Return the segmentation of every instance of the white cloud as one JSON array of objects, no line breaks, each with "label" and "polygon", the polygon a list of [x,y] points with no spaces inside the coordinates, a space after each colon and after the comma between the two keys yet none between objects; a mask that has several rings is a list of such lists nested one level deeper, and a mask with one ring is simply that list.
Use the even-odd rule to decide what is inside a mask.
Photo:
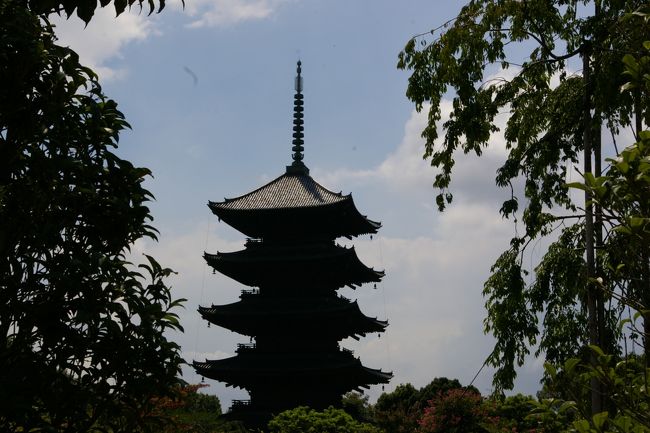
[{"label": "white cloud", "polygon": [[69,46],[77,52],[80,56],[81,63],[90,67],[98,73],[102,79],[116,79],[124,76],[127,70],[123,67],[117,67],[110,65],[121,58],[121,51],[127,44],[138,41],[142,41],[151,35],[158,33],[155,29],[155,16],[149,16],[144,12],[139,13],[139,8],[124,12],[119,17],[115,17],[115,12],[112,6],[96,9],[95,15],[87,26],[75,16],[68,19],[58,16],[52,16],[52,23],[56,25],[55,31],[60,45]]},{"label": "white cloud", "polygon": [[[344,185],[351,182],[358,184],[369,184],[379,182],[385,187],[405,193],[414,189],[431,191],[431,185],[438,168],[432,168],[429,161],[422,158],[425,142],[421,135],[428,122],[428,105],[419,112],[413,110],[405,125],[403,139],[394,151],[376,167],[362,170],[342,169],[331,172],[314,171],[323,185]],[[495,122],[500,131],[491,136],[489,146],[484,149],[481,158],[463,154],[461,148],[455,152],[456,163],[453,170],[451,190],[463,189],[467,193],[472,194],[481,189],[480,197],[489,189],[494,194],[494,177],[497,169],[503,162],[507,153],[506,143],[502,133],[507,121],[507,116],[498,116]],[[441,100],[441,120],[437,123],[441,125],[448,119],[452,109],[452,103],[448,100]],[[435,147],[439,150],[444,138],[444,131],[440,125]],[[486,174],[491,176],[488,180]]]},{"label": "white cloud", "polygon": [[[379,198],[383,204],[373,211],[382,219],[389,217],[384,230],[390,230],[391,236],[380,236],[373,240],[351,240],[364,262],[377,268],[385,268],[387,275],[379,287],[380,293],[362,288],[344,295],[358,300],[363,312],[370,316],[387,317],[391,323],[384,337],[345,341],[368,366],[394,370],[395,378],[385,389],[390,390],[399,384],[409,382],[421,387],[437,376],[458,378],[464,383],[470,382],[493,347],[493,339],[483,334],[484,302],[482,295],[483,284],[490,274],[490,267],[505,248],[513,234],[512,222],[502,219],[498,212],[501,202],[509,192],[496,188],[494,180],[496,170],[503,162],[507,151],[502,133],[493,134],[481,158],[457,152],[451,188],[455,196],[454,203],[440,214],[431,206],[423,207],[437,192],[430,187],[436,172],[422,157],[424,141],[420,134],[427,122],[426,108],[420,113],[413,111],[405,126],[403,140],[378,166],[363,170],[341,170],[331,173],[315,172],[315,177],[335,190],[351,188],[357,198],[362,193]],[[541,370],[537,363],[521,371],[522,392],[535,393]],[[483,392],[491,391],[491,369],[485,368],[474,384]],[[444,101],[442,107],[443,122],[451,111],[450,101]],[[498,127],[504,128],[507,116],[497,118]],[[372,388],[369,393],[375,399],[381,391]]]},{"label": "white cloud", "polygon": [[[395,378],[384,390],[392,390],[397,384],[409,382],[422,387],[435,377],[446,376],[469,383],[492,348],[493,339],[483,334],[483,320],[485,314],[481,292],[491,265],[507,243],[511,230],[509,223],[502,220],[493,210],[481,205],[464,204],[452,207],[440,217],[432,235],[412,238],[379,236],[373,240],[353,240],[361,260],[377,268],[385,268],[386,276],[376,291],[366,287],[344,293],[349,298],[358,300],[364,314],[388,319],[390,324],[382,338],[371,336],[358,342],[349,339],[343,345],[354,350],[369,367],[394,370]],[[490,392],[490,372],[485,371],[474,384],[483,392]],[[539,370],[525,371],[534,387]],[[374,400],[382,390],[372,388],[369,393]],[[524,391],[533,392],[535,388]]]},{"label": "white cloud", "polygon": [[192,18],[192,22],[187,26],[192,28],[209,27],[216,27],[234,25],[246,21],[251,21],[265,19],[273,15],[275,11],[290,0],[194,0],[185,2],[185,12]]},{"label": "white cloud", "polygon": [[263,20],[270,17],[283,5],[294,0],[187,0],[184,8],[179,0],[174,0],[171,7],[166,8],[161,14],[148,14],[146,7],[141,11],[139,7],[134,7],[115,18],[115,11],[112,5],[97,9],[88,26],[75,15],[68,19],[62,16],[52,15],[51,20],[56,27],[55,31],[60,45],[69,46],[79,54],[82,64],[90,67],[104,80],[122,79],[128,72],[124,65],[116,65],[122,57],[122,50],[129,44],[143,41],[153,35],[160,35],[159,22],[169,13],[174,11],[186,14],[191,21],[187,26],[192,28],[205,27],[214,27],[234,25],[247,21]]},{"label": "white cloud", "polygon": [[[385,160],[377,166],[371,169],[361,170],[341,169],[331,172],[320,172],[317,168],[315,172],[318,180],[325,185],[345,185],[350,182],[372,183],[381,181],[388,185],[394,186],[400,189],[406,189],[419,185],[427,185],[431,183],[432,172],[430,164],[421,157],[424,151],[424,140],[420,135],[426,125],[428,107],[425,107],[421,112],[413,111],[404,128],[404,136],[401,142],[393,152],[387,156]],[[443,116],[448,116],[452,106],[445,101],[442,108]]]}]

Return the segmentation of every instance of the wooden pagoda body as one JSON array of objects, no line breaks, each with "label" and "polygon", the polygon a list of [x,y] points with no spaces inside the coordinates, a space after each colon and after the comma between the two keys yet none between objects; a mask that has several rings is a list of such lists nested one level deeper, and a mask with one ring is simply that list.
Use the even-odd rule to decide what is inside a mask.
[{"label": "wooden pagoda body", "polygon": [[215,270],[251,288],[243,291],[239,301],[232,304],[198,308],[202,317],[213,324],[250,337],[255,343],[238,345],[235,357],[193,363],[198,374],[249,391],[250,401],[233,402],[231,417],[263,424],[272,414],[301,405],[317,408],[340,405],[341,396],[346,392],[388,382],[392,374],[365,367],[350,351],[339,346],[340,341],[349,337],[357,339],[369,333],[383,332],[388,323],[364,315],[357,304],[337,294],[337,290],[345,286],[354,288],[366,283],[379,282],[384,274],[363,265],[353,249],[337,245],[336,238],[376,233],[381,225],[358,213],[351,196],[330,192],[311,178],[308,169],[302,162],[302,99],[299,63],[295,98],[293,163],[287,167],[286,173],[251,193],[221,202],[210,202],[209,207],[216,216],[248,237],[244,250],[226,253],[204,254],[205,260]]}]

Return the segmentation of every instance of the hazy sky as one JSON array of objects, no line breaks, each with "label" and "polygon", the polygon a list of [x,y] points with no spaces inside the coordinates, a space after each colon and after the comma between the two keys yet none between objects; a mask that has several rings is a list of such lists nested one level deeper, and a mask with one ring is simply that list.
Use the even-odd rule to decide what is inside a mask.
[{"label": "hazy sky", "polygon": [[[432,29],[456,15],[463,1],[186,0],[185,9],[171,2],[160,15],[130,13],[115,19],[112,10],[100,10],[86,29],[78,19],[56,20],[60,40],[79,51],[83,62],[99,71],[105,92],[116,100],[134,129],[121,134],[119,155],[153,170],[154,177],[146,183],[157,199],[151,206],[160,235],[160,243],[141,242],[135,250],[148,252],[179,273],[171,280],[175,296],[189,299],[180,315],[186,333],[172,336],[181,344],[186,360],[233,356],[236,344],[249,339],[203,322],[196,311],[197,306],[235,302],[243,286],[209,270],[202,258],[203,252],[232,251],[243,248],[244,236],[215,219],[205,204],[241,195],[282,174],[290,161],[293,84],[296,60],[302,59],[305,102],[305,162],[316,180],[333,191],[352,192],[359,211],[384,224],[379,236],[358,238],[352,241],[365,264],[387,272],[375,291],[371,285],[338,292],[358,302],[367,315],[390,320],[385,335],[343,341],[343,346],[354,350],[366,366],[395,372],[386,392],[403,382],[421,386],[442,375],[469,384],[492,348],[492,338],[483,334],[484,307],[481,292],[491,266],[514,233],[514,225],[501,219],[497,209],[509,192],[494,187],[495,169],[506,155],[502,137],[495,135],[492,148],[480,159],[470,156],[458,160],[452,188],[456,202],[441,215],[435,208],[434,171],[422,158],[423,144],[420,134],[427,120],[404,96],[409,74],[396,70],[397,54],[411,36]],[[520,372],[517,390],[527,393],[537,391],[542,362],[533,359]],[[227,409],[232,398],[245,398],[247,394],[209,380],[208,392],[218,395]],[[491,370],[485,369],[473,383],[485,394],[491,391]],[[202,380],[186,367],[185,379],[193,384]],[[368,393],[374,401],[382,387],[374,387]]]}]

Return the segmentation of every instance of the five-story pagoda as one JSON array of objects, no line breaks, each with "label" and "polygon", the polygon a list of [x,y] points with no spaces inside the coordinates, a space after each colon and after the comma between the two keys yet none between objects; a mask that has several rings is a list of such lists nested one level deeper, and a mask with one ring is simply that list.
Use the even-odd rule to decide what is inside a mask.
[{"label": "five-story pagoda", "polygon": [[270,414],[301,405],[319,408],[339,405],[342,393],[388,382],[392,374],[364,367],[352,352],[339,346],[339,342],[347,337],[358,338],[369,333],[383,332],[388,323],[364,315],[357,304],[337,294],[337,290],[345,286],[355,288],[365,283],[379,282],[384,274],[365,266],[353,250],[336,244],[336,238],[376,233],[382,224],[368,219],[357,211],[351,196],[329,191],[314,180],[303,162],[303,105],[301,65],[298,61],[294,108],[293,163],[286,167],[286,173],[251,193],[221,202],[210,202],[208,206],[217,217],[248,237],[244,250],[226,253],[204,254],[205,260],[215,270],[251,288],[243,291],[239,301],[232,304],[198,308],[202,317],[213,324],[250,337],[256,342],[238,345],[236,357],[194,363],[194,367],[200,375],[249,391],[251,401],[234,401],[231,410],[232,417],[256,418],[263,423]]}]

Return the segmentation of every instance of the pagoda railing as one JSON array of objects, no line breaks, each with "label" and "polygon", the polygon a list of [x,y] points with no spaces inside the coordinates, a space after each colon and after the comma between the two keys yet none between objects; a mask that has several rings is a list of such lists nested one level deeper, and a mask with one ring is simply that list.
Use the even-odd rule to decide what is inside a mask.
[{"label": "pagoda railing", "polygon": [[246,247],[251,246],[253,247],[258,246],[263,244],[263,240],[261,239],[247,238],[246,241],[245,245]]},{"label": "pagoda railing", "polygon": [[257,295],[259,294],[259,289],[245,289],[241,291],[241,293],[240,298]]},{"label": "pagoda railing", "polygon": [[251,404],[251,400],[232,400],[232,403],[230,409],[232,411],[236,409],[240,409],[249,407]]},{"label": "pagoda railing", "polygon": [[246,351],[252,350],[256,348],[256,344],[254,343],[238,343],[237,346],[236,352],[239,353]]}]

